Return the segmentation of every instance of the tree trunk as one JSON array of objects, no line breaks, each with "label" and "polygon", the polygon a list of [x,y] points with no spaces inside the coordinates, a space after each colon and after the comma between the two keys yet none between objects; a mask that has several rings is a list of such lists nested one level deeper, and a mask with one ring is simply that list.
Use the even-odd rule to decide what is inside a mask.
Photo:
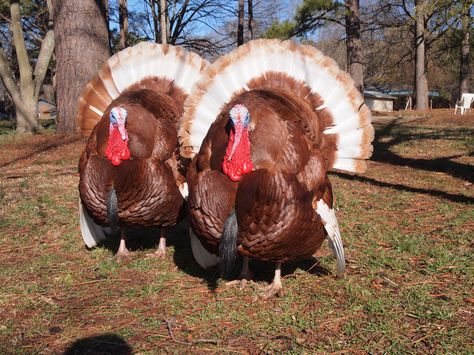
[{"label": "tree trunk", "polygon": [[36,113],[36,104],[34,98],[35,88],[33,80],[33,75],[24,40],[24,36],[21,23],[20,7],[19,0],[15,1],[11,1],[11,14],[13,39],[15,47],[15,50],[18,61],[20,76],[19,88],[21,101],[15,104],[17,127],[16,129],[18,133],[30,133],[37,132],[39,127],[39,122]]},{"label": "tree trunk", "polygon": [[156,0],[151,0],[150,3],[151,12],[153,21],[154,30],[155,42],[159,43],[161,38],[160,27],[159,10],[159,8],[157,12]]},{"label": "tree trunk", "polygon": [[54,28],[57,38],[56,52],[57,108],[57,116],[59,121],[56,133],[65,134],[72,134],[77,131],[76,120],[78,99],[84,87],[110,55],[108,41],[108,29],[105,2],[97,0],[54,0]]},{"label": "tree trunk", "polygon": [[119,21],[120,31],[119,50],[121,50],[129,46],[128,35],[128,19],[127,0],[119,0]]},{"label": "tree trunk", "polygon": [[161,39],[161,43],[164,44],[168,43],[167,28],[167,15],[166,17],[167,11],[166,4],[166,0],[160,0],[160,21]]},{"label": "tree trunk", "polygon": [[359,0],[346,0],[345,5],[347,8],[345,19],[346,34],[347,38],[346,44],[347,54],[347,65],[349,74],[351,75],[358,90],[363,94],[364,88],[364,79],[362,57],[362,52],[361,35],[360,28],[361,26],[359,4]]},{"label": "tree trunk", "polygon": [[464,93],[468,93],[470,88],[470,36],[471,17],[470,16],[470,6],[468,1],[464,2],[462,17],[462,30],[463,36],[461,48],[460,67],[459,90],[459,98]]},{"label": "tree trunk", "polygon": [[[45,77],[49,62],[53,52],[54,44],[54,34],[51,27],[51,16],[49,23],[49,28],[45,36],[42,41],[34,72],[30,63],[24,39],[23,29],[21,24],[20,5],[18,0],[10,0],[11,28],[13,36],[13,43],[17,59],[20,78],[19,83],[16,83],[11,69],[2,49],[0,47],[0,77],[14,104],[16,113],[17,133],[33,133],[38,131],[39,127],[39,123],[37,115],[37,106],[38,96]],[[51,2],[47,0],[48,9],[51,11]]]},{"label": "tree trunk", "polygon": [[255,38],[254,35],[254,28],[253,9],[253,0],[248,0],[248,27],[250,40],[252,40]]},{"label": "tree trunk", "polygon": [[43,92],[43,96],[46,101],[55,105],[55,89],[53,85],[49,84],[45,85],[44,84],[42,88]]},{"label": "tree trunk", "polygon": [[[109,25],[110,19],[110,15],[109,11],[108,0],[97,0],[97,3],[101,10],[100,10],[102,15],[102,13],[104,14],[105,22],[107,26],[107,34],[109,50],[109,55],[114,52],[113,51],[113,46],[111,32]],[[50,0],[53,1],[63,1],[61,0]]]},{"label": "tree trunk", "polygon": [[33,133],[38,131],[39,127],[39,118],[37,112],[37,104],[38,100],[29,92],[22,96],[22,105],[15,105],[16,121],[17,126],[16,131],[19,133]]},{"label": "tree trunk", "polygon": [[416,110],[423,110],[428,108],[428,82],[426,68],[426,61],[425,56],[426,52],[425,47],[425,0],[416,0],[416,65]]},{"label": "tree trunk", "polygon": [[244,41],[244,0],[239,0],[238,5],[238,21],[237,40],[237,46],[243,45]]}]

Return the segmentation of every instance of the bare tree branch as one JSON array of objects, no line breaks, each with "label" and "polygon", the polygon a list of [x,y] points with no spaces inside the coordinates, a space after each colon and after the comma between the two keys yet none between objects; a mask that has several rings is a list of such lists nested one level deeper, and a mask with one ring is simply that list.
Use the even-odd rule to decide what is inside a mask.
[{"label": "bare tree branch", "polygon": [[174,27],[173,33],[172,37],[176,39],[177,38],[178,38],[181,33],[183,29],[182,22],[187,8],[189,3],[189,0],[185,0],[182,6],[181,10],[178,15],[177,19],[176,24]]},{"label": "bare tree branch", "polygon": [[0,77],[2,80],[4,85],[11,97],[14,102],[20,102],[20,93],[18,87],[13,79],[13,74],[8,64],[9,62],[3,50],[0,47]]},{"label": "bare tree branch", "polygon": [[43,39],[40,51],[35,68],[34,72],[35,94],[34,92],[35,97],[38,97],[45,77],[48,69],[50,60],[54,51],[54,33],[52,29],[47,31],[47,33],[44,39]]},{"label": "bare tree branch", "polygon": [[30,84],[29,80],[31,80],[32,74],[32,69],[29,60],[24,40],[22,26],[21,27],[20,5],[18,0],[11,0],[11,15],[13,39],[14,42],[16,55],[18,60],[20,75],[20,85],[22,89],[26,86]]},{"label": "bare tree branch", "polygon": [[120,33],[119,46],[119,50],[121,50],[129,46],[128,35],[128,15],[127,0],[119,0],[119,25]]},{"label": "bare tree branch", "polygon": [[47,6],[49,11],[48,30],[42,42],[36,65],[34,71],[34,77],[35,91],[34,96],[37,98],[39,95],[46,73],[48,69],[49,63],[53,53],[55,44],[53,26],[53,12],[51,0],[47,0]]}]

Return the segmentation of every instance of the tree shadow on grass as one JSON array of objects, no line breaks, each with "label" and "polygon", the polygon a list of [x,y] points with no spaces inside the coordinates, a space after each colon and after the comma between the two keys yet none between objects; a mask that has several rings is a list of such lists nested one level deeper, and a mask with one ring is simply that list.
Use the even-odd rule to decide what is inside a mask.
[{"label": "tree shadow on grass", "polygon": [[413,132],[416,128],[412,126],[404,126],[397,123],[397,120],[393,120],[389,124],[383,125],[377,125],[376,136],[373,143],[374,147],[374,153],[371,160],[392,165],[401,166],[405,166],[420,170],[445,173],[453,177],[465,180],[472,183],[474,182],[474,169],[471,165],[455,162],[450,159],[466,156],[470,156],[474,155],[474,151],[465,154],[448,156],[440,158],[427,159],[423,158],[411,158],[403,157],[391,151],[391,147],[409,141],[425,140],[429,139],[434,140],[452,140],[456,141],[468,136],[474,136],[474,129],[464,128],[433,128],[422,127],[424,132]]},{"label": "tree shadow on grass", "polygon": [[453,202],[469,204],[474,204],[474,198],[462,195],[454,194],[443,191],[431,189],[426,189],[406,186],[401,184],[397,184],[389,183],[366,177],[337,172],[333,172],[333,174],[343,179],[362,182],[371,184],[376,186],[393,189],[398,191],[402,191],[415,193],[426,194],[436,197],[440,197]]},{"label": "tree shadow on grass", "polygon": [[85,139],[80,136],[54,136],[52,141],[46,142],[39,142],[31,144],[30,149],[32,150],[20,156],[15,156],[11,159],[4,162],[0,162],[0,168],[2,168],[17,162],[28,159],[38,154],[48,151],[73,143],[83,140]]},{"label": "tree shadow on grass", "polygon": [[[374,153],[370,160],[382,163],[398,166],[405,166],[415,169],[433,172],[441,172],[456,178],[462,179],[472,183],[474,182],[474,170],[473,166],[452,161],[451,159],[466,156],[474,156],[474,151],[468,152],[464,154],[447,156],[442,158],[427,159],[421,158],[409,158],[403,157],[391,151],[392,147],[405,142],[430,139],[435,140],[443,139],[446,140],[459,140],[469,135],[474,136],[474,129],[464,128],[430,128],[423,127],[424,132],[416,132],[416,128],[399,125],[395,119],[388,124],[384,125],[376,125],[376,137],[373,143],[374,147]],[[474,203],[474,198],[466,196],[433,189],[426,189],[408,186],[400,184],[389,183],[366,177],[348,174],[340,172],[334,172],[335,175],[348,180],[358,181],[371,184],[376,186],[390,188],[398,191],[402,191],[425,194],[446,199],[455,202],[470,204]]]},{"label": "tree shadow on grass", "polygon": [[129,355],[133,354],[133,349],[123,338],[115,334],[105,334],[101,335],[93,336],[76,340],[65,350],[64,355],[81,355],[85,354],[96,355],[106,355],[110,354],[123,355]]}]

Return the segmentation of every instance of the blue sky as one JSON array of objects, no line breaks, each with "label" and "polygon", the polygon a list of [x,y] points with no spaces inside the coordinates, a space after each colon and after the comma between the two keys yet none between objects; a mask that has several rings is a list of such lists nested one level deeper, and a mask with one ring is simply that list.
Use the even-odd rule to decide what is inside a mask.
[{"label": "blue sky", "polygon": [[[279,15],[280,20],[284,20],[293,17],[294,11],[296,7],[303,0],[281,0],[276,2],[282,4],[283,10]],[[129,11],[145,13],[145,8],[148,6],[144,0],[128,0],[128,7]],[[109,5],[113,7],[117,7],[118,0],[109,0]],[[116,29],[118,28],[118,24],[112,20],[111,24],[111,28]],[[202,35],[210,30],[204,25],[202,25]],[[265,3],[267,0],[254,0],[254,4]],[[238,1],[234,0],[230,2],[235,4],[235,9],[237,9],[237,2]]]}]

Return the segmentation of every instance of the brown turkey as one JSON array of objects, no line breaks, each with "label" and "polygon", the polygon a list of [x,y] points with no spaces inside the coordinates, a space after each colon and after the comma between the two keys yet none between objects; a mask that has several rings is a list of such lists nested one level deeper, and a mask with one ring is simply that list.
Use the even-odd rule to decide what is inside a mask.
[{"label": "brown turkey", "polygon": [[311,46],[299,45],[291,41],[257,40],[240,47],[209,66],[185,103],[185,112],[179,135],[182,156],[193,159],[187,175],[189,194],[188,203],[191,220],[191,241],[195,258],[202,267],[207,268],[220,262],[224,275],[230,272],[238,254],[244,257],[240,279],[250,279],[249,258],[274,262],[276,266],[274,280],[267,290],[266,297],[282,294],[280,271],[282,263],[304,259],[312,256],[326,238],[337,259],[337,274],[342,275],[345,269],[344,250],[334,210],[332,189],[327,173],[331,168],[359,173],[366,170],[365,160],[371,156],[374,133],[370,113],[349,75],[339,69],[335,62]]},{"label": "brown turkey", "polygon": [[147,43],[141,43],[133,47],[128,48],[112,56],[85,88],[79,101],[77,123],[84,135],[90,135],[87,145],[79,160],[80,223],[83,240],[88,247],[92,247],[105,238],[104,226],[109,226],[113,233],[120,227],[121,237],[117,259],[128,256],[125,227],[132,226],[161,228],[159,243],[155,256],[164,256],[166,241],[162,228],[176,224],[183,212],[186,190],[184,165],[179,157],[177,135],[184,102],[194,82],[199,78],[206,63],[201,57],[177,47]]}]

